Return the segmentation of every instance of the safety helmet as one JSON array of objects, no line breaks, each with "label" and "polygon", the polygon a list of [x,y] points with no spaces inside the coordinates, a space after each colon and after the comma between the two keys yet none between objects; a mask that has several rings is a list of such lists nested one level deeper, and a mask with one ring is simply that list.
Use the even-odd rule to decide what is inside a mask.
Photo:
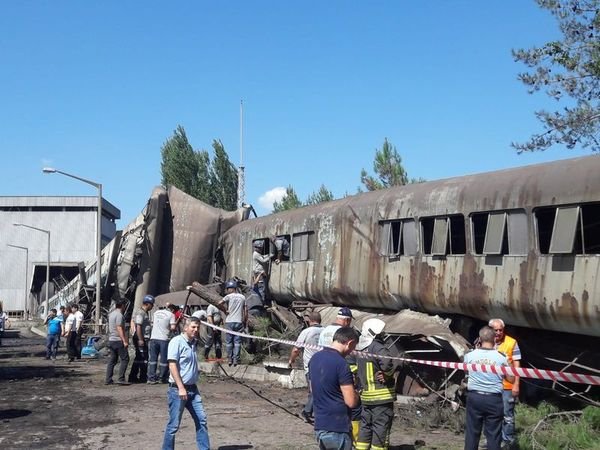
[{"label": "safety helmet", "polygon": [[383,320],[376,318],[367,319],[362,325],[361,334],[358,345],[357,344],[357,349],[362,350],[369,346],[377,335],[378,335],[384,330],[385,324]]},{"label": "safety helmet", "polygon": [[228,280],[225,285],[225,288],[228,289],[230,288],[237,289],[238,285],[237,281],[233,280]]},{"label": "safety helmet", "polygon": [[152,304],[152,306],[155,302],[155,300],[154,296],[150,295],[146,295],[143,299],[143,304]]}]

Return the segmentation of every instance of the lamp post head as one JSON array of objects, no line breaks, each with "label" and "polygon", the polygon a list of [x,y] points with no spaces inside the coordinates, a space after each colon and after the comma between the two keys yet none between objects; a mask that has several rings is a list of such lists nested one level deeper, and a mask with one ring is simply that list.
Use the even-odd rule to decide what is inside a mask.
[{"label": "lamp post head", "polygon": [[42,170],[43,173],[56,173],[57,171],[56,169],[49,167],[44,167]]}]

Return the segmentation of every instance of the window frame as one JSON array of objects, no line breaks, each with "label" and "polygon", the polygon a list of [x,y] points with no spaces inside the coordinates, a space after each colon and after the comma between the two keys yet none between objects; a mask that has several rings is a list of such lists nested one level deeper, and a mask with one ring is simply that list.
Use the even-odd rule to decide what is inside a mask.
[{"label": "window frame", "polygon": [[380,238],[379,245],[379,254],[390,259],[397,258],[404,256],[415,256],[418,252],[418,234],[416,226],[416,220],[413,218],[398,219],[379,221],[379,234]]},{"label": "window frame", "polygon": [[[301,232],[291,234],[291,240],[290,259],[293,262],[302,262],[314,260],[316,245],[316,236],[314,231],[305,231]],[[298,239],[302,247],[300,250],[296,250],[296,248],[299,244]],[[297,251],[300,251],[300,255],[297,255]]]}]

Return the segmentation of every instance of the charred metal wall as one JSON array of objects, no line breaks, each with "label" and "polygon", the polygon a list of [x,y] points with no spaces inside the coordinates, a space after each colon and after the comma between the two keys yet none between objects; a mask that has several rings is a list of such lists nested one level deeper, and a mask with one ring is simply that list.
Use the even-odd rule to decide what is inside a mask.
[{"label": "charred metal wall", "polygon": [[[315,248],[309,260],[284,262],[271,266],[270,291],[278,301],[287,302],[298,299],[340,303],[359,308],[399,310],[407,307],[430,313],[462,314],[484,320],[497,315],[513,325],[600,336],[600,287],[597,274],[600,269],[600,255],[561,255],[541,254],[537,245],[534,210],[541,206],[600,202],[600,158],[592,156],[545,164],[413,185],[357,195],[325,204],[302,208],[240,223],[224,235],[222,242],[227,268],[227,276],[237,276],[250,280],[253,239],[292,234],[292,254],[294,233],[315,232]],[[416,255],[391,258],[380,253],[381,221],[413,217],[417,224],[423,218],[460,213],[465,218],[466,251],[459,255],[432,256],[423,252],[421,233]],[[492,257],[476,254],[473,248],[472,231],[469,218],[473,212],[521,209],[527,216],[527,254]]]}]

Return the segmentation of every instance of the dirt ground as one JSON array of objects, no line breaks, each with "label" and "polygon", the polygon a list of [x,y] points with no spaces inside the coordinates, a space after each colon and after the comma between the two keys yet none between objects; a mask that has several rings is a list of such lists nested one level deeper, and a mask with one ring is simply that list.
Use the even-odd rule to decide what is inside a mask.
[{"label": "dirt ground", "polygon": [[[160,449],[167,417],[166,385],[104,386],[105,360],[84,360],[68,363],[64,356],[65,352],[64,343],[59,349],[59,358],[55,361],[45,360],[44,339],[33,334],[26,329],[21,329],[20,338],[4,338],[0,352],[0,448],[7,449],[53,448],[62,449]],[[316,448],[312,426],[306,423],[298,416],[305,399],[305,389],[287,389],[274,385],[223,377],[208,377],[201,374],[199,387],[207,413],[211,448],[223,450],[244,449],[301,449]],[[423,430],[405,429],[402,418],[396,417],[390,441],[394,449],[457,449],[463,447],[463,437],[446,430]],[[176,439],[178,448],[195,448],[193,421],[186,412]]]}]

